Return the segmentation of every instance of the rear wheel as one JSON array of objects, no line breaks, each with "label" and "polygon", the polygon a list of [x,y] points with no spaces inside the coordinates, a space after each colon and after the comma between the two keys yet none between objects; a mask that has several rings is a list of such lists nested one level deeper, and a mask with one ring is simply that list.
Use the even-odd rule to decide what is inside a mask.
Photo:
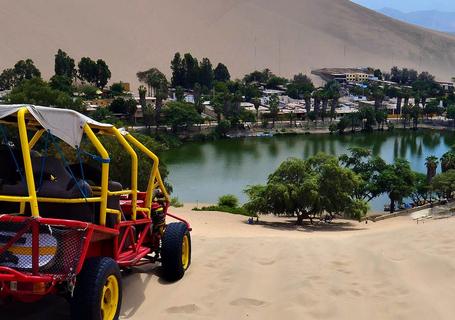
[{"label": "rear wheel", "polygon": [[164,278],[169,281],[176,281],[182,278],[185,272],[189,267],[191,263],[191,238],[187,226],[183,223],[171,223],[166,228],[162,240],[162,245],[161,254]]},{"label": "rear wheel", "polygon": [[122,295],[122,291],[121,276],[119,268],[116,262],[112,258],[103,257],[101,258],[91,258],[86,261],[80,274],[78,275],[73,297],[71,300],[71,313],[72,319],[97,320],[114,320],[118,319],[121,307]]}]

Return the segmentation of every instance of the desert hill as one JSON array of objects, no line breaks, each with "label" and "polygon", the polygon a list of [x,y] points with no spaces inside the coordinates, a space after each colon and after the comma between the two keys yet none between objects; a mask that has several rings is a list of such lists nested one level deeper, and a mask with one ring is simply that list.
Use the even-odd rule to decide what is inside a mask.
[{"label": "desert hill", "polygon": [[435,73],[440,79],[447,80],[455,75],[455,37],[445,34],[427,30],[394,20],[345,0],[171,0],[133,0],[129,1],[109,0],[24,0],[18,1],[0,0],[0,69],[13,65],[17,60],[31,57],[47,77],[53,73],[53,56],[60,47],[78,60],[83,56],[105,59],[110,66],[114,80],[136,82],[135,73],[140,70],[155,66],[169,74],[169,63],[175,51],[190,52],[200,58],[207,56],[215,63],[221,61],[228,65],[233,75],[238,77],[253,70],[268,67],[281,76],[290,76],[298,72],[309,73],[311,69],[326,67],[355,66],[375,66],[388,68],[393,65],[406,66]]}]

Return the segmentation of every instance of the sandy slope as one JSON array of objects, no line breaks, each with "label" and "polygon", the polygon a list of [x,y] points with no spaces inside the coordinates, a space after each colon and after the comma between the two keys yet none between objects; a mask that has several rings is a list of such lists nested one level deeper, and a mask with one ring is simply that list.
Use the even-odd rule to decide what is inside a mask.
[{"label": "sandy slope", "polygon": [[21,58],[32,57],[48,77],[53,71],[53,55],[61,47],[77,59],[86,55],[105,58],[112,68],[114,80],[135,81],[135,72],[153,66],[169,73],[169,62],[176,51],[190,51],[199,57],[208,56],[215,62],[224,61],[235,76],[240,76],[254,69],[267,67],[286,77],[301,71],[309,73],[311,69],[323,67],[358,66],[389,67],[393,65],[408,66],[436,73],[440,78],[447,80],[452,76],[455,65],[455,37],[423,29],[396,21],[359,6],[347,0],[201,0],[133,0],[129,1],[111,0],[24,0],[18,1],[0,0],[0,68],[8,67]]},{"label": "sandy slope", "polygon": [[[455,292],[455,219],[432,221],[418,225],[409,218],[399,218],[378,223],[363,224],[342,222],[329,229],[296,229],[284,220],[267,218],[262,225],[248,226],[242,217],[213,213],[198,213],[178,209],[193,222],[193,263],[183,280],[174,284],[163,283],[158,276],[160,269],[152,266],[139,269],[124,278],[124,301],[121,319],[349,319],[453,319]],[[69,319],[64,300],[50,299],[44,303],[28,306],[16,305],[0,308],[0,317],[11,319]]]}]

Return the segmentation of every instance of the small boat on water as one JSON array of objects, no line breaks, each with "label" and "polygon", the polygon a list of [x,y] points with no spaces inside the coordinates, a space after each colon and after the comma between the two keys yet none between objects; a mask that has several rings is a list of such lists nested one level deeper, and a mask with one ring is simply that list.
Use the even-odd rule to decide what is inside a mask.
[{"label": "small boat on water", "polygon": [[258,133],[257,132],[256,137],[272,137],[274,136],[273,133]]}]

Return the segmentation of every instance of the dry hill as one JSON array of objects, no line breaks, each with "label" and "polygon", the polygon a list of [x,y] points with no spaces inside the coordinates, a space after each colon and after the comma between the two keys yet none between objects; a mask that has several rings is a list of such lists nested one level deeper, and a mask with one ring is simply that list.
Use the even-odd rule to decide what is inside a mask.
[{"label": "dry hill", "polygon": [[209,56],[214,63],[221,61],[227,64],[234,76],[240,76],[254,69],[269,67],[276,73],[287,77],[301,71],[309,73],[312,68],[350,66],[375,66],[387,68],[393,65],[407,66],[436,73],[440,79],[448,79],[455,74],[455,37],[427,30],[396,21],[345,0],[165,0],[133,0],[129,1],[109,0],[24,0],[18,1],[0,0],[0,69],[10,66],[19,59],[29,57],[34,60],[47,77],[53,72],[53,56],[59,47],[77,59],[83,56],[105,59],[111,67],[114,80],[135,81],[135,73],[139,70],[155,66],[169,73],[169,62],[176,51],[189,51],[198,57]]}]

